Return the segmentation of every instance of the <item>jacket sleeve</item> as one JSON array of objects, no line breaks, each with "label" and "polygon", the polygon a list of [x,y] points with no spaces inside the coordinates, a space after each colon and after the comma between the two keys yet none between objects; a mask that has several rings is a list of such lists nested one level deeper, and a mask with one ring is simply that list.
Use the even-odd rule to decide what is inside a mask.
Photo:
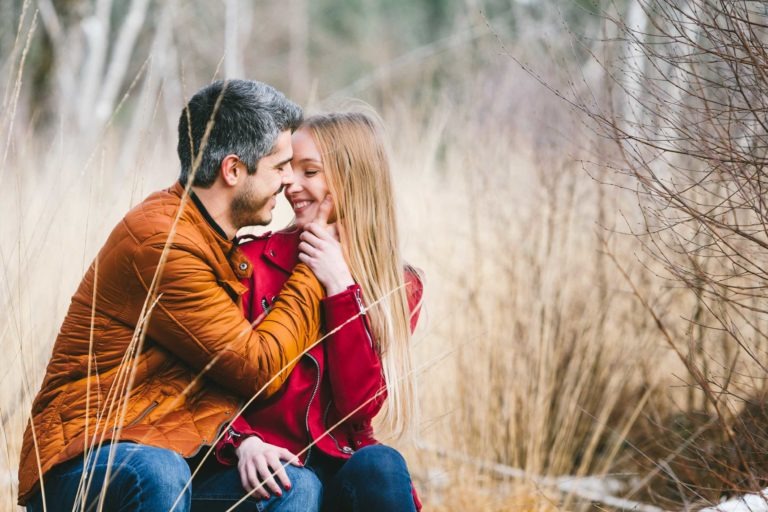
[{"label": "jacket sleeve", "polygon": [[[376,350],[364,306],[360,286],[353,285],[343,292],[322,300],[325,326],[325,332],[331,333],[325,343],[327,362],[327,372],[331,386],[335,407],[340,417],[350,416],[347,421],[359,423],[372,418],[380,409],[386,397],[386,385],[379,356]],[[410,327],[413,332],[419,315],[422,293],[422,285],[415,273],[406,272],[406,281],[408,304],[411,312]]]},{"label": "jacket sleeve", "polygon": [[340,417],[350,416],[347,421],[358,422],[374,416],[381,407],[386,396],[386,388],[379,356],[378,356],[363,308],[361,289],[358,285],[353,285],[346,290],[323,300],[322,305],[325,323],[325,332],[329,333],[325,340],[326,370],[331,387],[335,409]]},{"label": "jacket sleeve", "polygon": [[[299,355],[316,341],[320,326],[319,305],[324,292],[314,275],[305,265],[298,265],[284,287],[268,316],[254,329],[244,315],[235,297],[240,283],[219,282],[209,264],[191,247],[173,243],[157,285],[156,304],[146,304],[145,309],[151,310],[146,329],[148,338],[175,354],[203,376],[244,397],[251,397],[273,378],[260,397],[265,398],[275,393],[287,378]],[[145,289],[149,289],[162,251],[162,245],[142,245],[133,260],[134,269]]]},{"label": "jacket sleeve", "polygon": [[227,431],[217,444],[214,451],[217,459],[223,465],[231,466],[237,464],[237,457],[236,450],[245,438],[253,436],[261,437],[258,431],[254,429],[242,415],[239,415],[229,426]]},{"label": "jacket sleeve", "polygon": [[420,270],[410,267],[406,267],[405,278],[406,290],[408,305],[410,313],[410,328],[412,334],[415,331],[422,308],[423,296],[423,290],[424,288]]}]

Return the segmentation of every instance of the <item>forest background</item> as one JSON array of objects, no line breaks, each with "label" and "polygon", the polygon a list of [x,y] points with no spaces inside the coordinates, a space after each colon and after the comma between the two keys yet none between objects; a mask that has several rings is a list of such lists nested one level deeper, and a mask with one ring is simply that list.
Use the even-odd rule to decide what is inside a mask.
[{"label": "forest background", "polygon": [[[735,494],[765,488],[768,471],[765,399],[768,338],[768,225],[766,161],[768,105],[767,8],[763,1],[563,0],[259,0],[183,1],[131,0],[0,0],[0,349],[4,355],[0,373],[0,509],[15,510],[16,472],[21,436],[55,336],[78,282],[116,221],[151,191],[170,185],[177,176],[175,125],[184,101],[211,79],[237,77],[264,80],[313,112],[345,108],[362,99],[384,118],[391,144],[405,255],[427,275],[426,310],[414,340],[422,413],[417,440],[397,445],[406,455],[428,510],[698,510]],[[288,208],[280,206],[273,228],[289,222]]]}]

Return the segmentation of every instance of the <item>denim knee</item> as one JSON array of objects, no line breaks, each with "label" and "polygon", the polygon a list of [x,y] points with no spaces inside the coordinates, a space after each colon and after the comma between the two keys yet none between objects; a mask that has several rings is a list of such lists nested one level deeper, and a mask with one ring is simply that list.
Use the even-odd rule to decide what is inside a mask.
[{"label": "denim knee", "polygon": [[415,510],[411,481],[405,461],[401,454],[392,448],[381,445],[373,445],[359,450],[348,460],[343,465],[325,488],[323,511],[364,512],[380,512],[396,510],[406,512]]},{"label": "denim knee", "polygon": [[[119,445],[120,455],[115,460],[115,466],[113,470],[113,480],[123,489],[121,494],[128,495],[135,494],[139,503],[152,503],[151,508],[159,510],[164,508],[168,510],[176,504],[175,510],[188,510],[191,493],[191,486],[187,485],[191,478],[191,473],[188,465],[182,456],[171,450],[143,445],[125,443]],[[120,475],[121,471],[126,473],[121,479]]]},{"label": "denim knee", "polygon": [[322,483],[314,472],[306,468],[297,468],[289,465],[285,467],[291,483],[291,489],[285,490],[279,506],[279,511],[314,511],[319,510],[322,502],[323,492],[323,487]]},{"label": "denim knee", "polygon": [[400,477],[404,474],[408,474],[406,462],[401,454],[396,450],[390,447],[383,445],[372,445],[358,450],[345,464],[346,472],[351,473],[362,480],[378,481],[389,478],[393,476]]},{"label": "denim knee", "polygon": [[[181,456],[170,450],[132,443],[116,443],[98,448],[91,453],[85,469],[82,458],[77,458],[55,467],[45,475],[45,499],[48,511],[71,511],[83,499],[79,495],[84,472],[90,482],[84,508],[95,510],[104,486],[105,479],[109,476],[104,496],[103,509],[113,511],[131,511],[150,512],[167,511],[176,503],[176,512],[187,512],[189,508],[190,489],[183,490],[190,478],[189,466]],[[39,491],[26,507],[32,511],[42,510],[42,497]]]}]

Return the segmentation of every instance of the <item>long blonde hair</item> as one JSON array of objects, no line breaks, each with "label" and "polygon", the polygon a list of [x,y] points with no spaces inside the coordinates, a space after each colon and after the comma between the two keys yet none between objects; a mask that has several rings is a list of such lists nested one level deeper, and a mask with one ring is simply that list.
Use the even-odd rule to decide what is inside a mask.
[{"label": "long blonde hair", "polygon": [[412,433],[417,420],[416,396],[410,349],[410,314],[404,278],[404,264],[400,254],[393,190],[390,173],[390,162],[381,123],[371,115],[357,112],[317,115],[306,119],[301,127],[308,128],[320,152],[327,184],[333,199],[343,250],[353,278],[360,285],[368,305],[377,303],[367,310],[375,345],[381,357],[388,395],[384,408],[381,427],[385,436],[390,435],[396,438]]}]

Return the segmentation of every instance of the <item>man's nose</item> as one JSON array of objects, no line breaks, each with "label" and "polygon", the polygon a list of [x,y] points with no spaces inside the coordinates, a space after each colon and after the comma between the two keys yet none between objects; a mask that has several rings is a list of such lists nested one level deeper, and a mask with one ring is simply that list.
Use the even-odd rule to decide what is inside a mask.
[{"label": "man's nose", "polygon": [[284,186],[290,186],[294,181],[294,173],[291,164],[287,163],[283,168],[281,174],[282,179],[281,182]]}]

